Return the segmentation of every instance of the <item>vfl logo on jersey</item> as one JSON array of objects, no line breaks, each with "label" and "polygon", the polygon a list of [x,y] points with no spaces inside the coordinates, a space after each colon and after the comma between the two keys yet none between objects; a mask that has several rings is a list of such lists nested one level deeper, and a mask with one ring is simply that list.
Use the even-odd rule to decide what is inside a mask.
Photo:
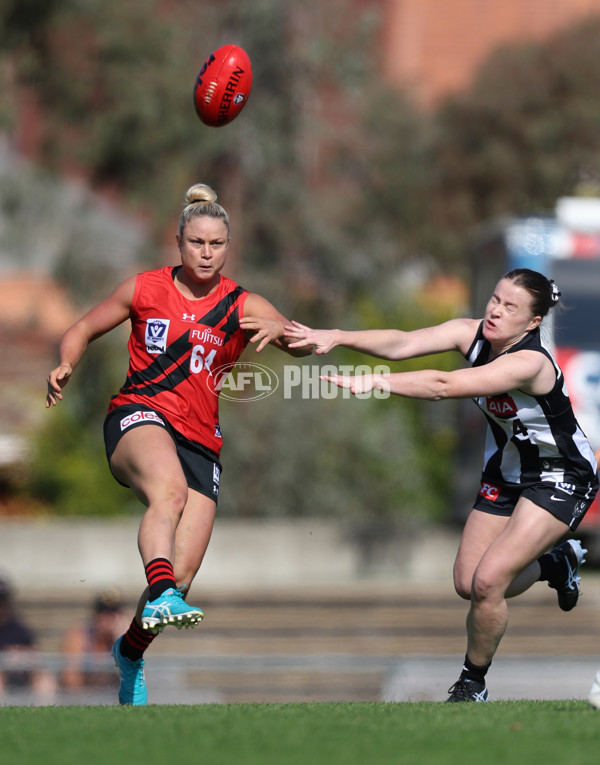
[{"label": "vfl logo on jersey", "polygon": [[511,396],[502,396],[500,397],[486,397],[486,409],[493,415],[500,418],[507,419],[517,416],[518,408]]},{"label": "vfl logo on jersey", "polygon": [[150,354],[160,354],[166,352],[169,325],[171,320],[165,319],[152,318],[147,320],[146,325],[145,337],[146,351]]},{"label": "vfl logo on jersey", "polygon": [[165,423],[157,413],[152,411],[145,411],[141,410],[124,417],[120,422],[120,428],[122,432],[129,427],[138,424],[146,422],[156,422],[164,427]]},{"label": "vfl logo on jersey", "polygon": [[499,487],[488,482],[482,481],[480,489],[478,494],[490,501],[495,502],[498,498],[500,493],[500,489]]}]

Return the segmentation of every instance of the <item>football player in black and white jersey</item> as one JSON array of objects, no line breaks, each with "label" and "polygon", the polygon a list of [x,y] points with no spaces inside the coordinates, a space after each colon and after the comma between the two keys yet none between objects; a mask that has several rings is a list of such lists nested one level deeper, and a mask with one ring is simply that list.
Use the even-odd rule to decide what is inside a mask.
[{"label": "football player in black and white jersey", "polygon": [[541,337],[539,325],[561,296],[556,285],[542,274],[528,269],[514,269],[500,280],[490,297],[483,319],[457,318],[432,327],[406,332],[396,329],[356,331],[315,330],[295,322],[285,330],[291,348],[313,347],[319,355],[339,345],[389,360],[401,360],[453,350],[462,354],[472,366],[447,372],[433,369],[377,375],[351,376],[335,375],[324,378],[357,394],[378,388],[400,396],[437,401],[452,398],[472,398],[487,420],[488,426],[480,488],[462,535],[454,567],[454,582],[457,593],[471,602],[467,623],[467,651],[460,679],[451,687],[449,701],[488,701],[485,677],[507,625],[507,598],[523,593],[536,581],[547,581],[558,593],[559,606],[566,611],[573,609],[579,596],[579,570],[585,551],[576,539],[561,540],[575,531],[598,490],[597,465],[592,448],[577,422],[565,386],[563,374]]}]

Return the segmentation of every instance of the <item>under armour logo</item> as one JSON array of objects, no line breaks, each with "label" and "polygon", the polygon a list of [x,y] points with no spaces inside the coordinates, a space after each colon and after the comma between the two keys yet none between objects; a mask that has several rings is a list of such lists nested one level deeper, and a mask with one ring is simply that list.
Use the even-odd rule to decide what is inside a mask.
[{"label": "under armour logo", "polygon": [[191,314],[183,313],[182,318],[183,321],[191,321],[191,322],[195,321],[195,314]]}]

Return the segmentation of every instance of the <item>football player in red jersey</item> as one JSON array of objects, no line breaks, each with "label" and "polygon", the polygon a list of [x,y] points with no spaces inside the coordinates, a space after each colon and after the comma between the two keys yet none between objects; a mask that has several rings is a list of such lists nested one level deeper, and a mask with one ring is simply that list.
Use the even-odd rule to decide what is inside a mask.
[{"label": "football player in red jersey", "polygon": [[46,407],[54,406],[63,396],[63,390],[90,342],[130,319],[129,369],[123,386],[111,400],[103,431],[110,469],[117,481],[131,488],[146,507],[137,540],[148,584],[128,631],[115,642],[112,652],[121,676],[120,704],[147,704],[143,654],[157,634],[168,625],[192,627],[204,616],[201,610],[186,603],[187,593],[207,549],[214,521],[219,489],[221,436],[218,417],[219,385],[224,371],[232,367],[250,340],[259,352],[269,343],[297,357],[311,351],[290,348],[283,330],[288,320],[262,296],[250,293],[222,274],[230,241],[229,217],[210,187],[198,183],[188,190],[176,237],[182,264],[148,271],[129,278],[67,330],[60,343],[60,364],[49,373]]},{"label": "football player in red jersey", "polygon": [[473,398],[487,419],[488,429],[481,486],[463,532],[454,567],[454,584],[459,595],[471,601],[467,625],[467,652],[461,676],[451,689],[448,701],[488,701],[485,676],[507,625],[507,598],[522,593],[541,578],[558,592],[559,607],[567,611],[575,607],[579,594],[578,570],[585,552],[577,540],[570,539],[554,548],[567,533],[575,531],[598,490],[595,454],[575,419],[565,387],[563,374],[540,337],[541,320],[561,297],[555,284],[538,272],[518,268],[501,278],[488,303],[483,320],[455,319],[440,325],[408,332],[393,329],[350,332],[335,330],[314,330],[295,322],[285,330],[293,348],[315,348],[316,353],[325,353],[338,345],[391,360],[402,360],[447,351],[459,351],[472,365],[452,372],[426,370],[378,375],[325,377],[330,381],[357,394],[377,389],[403,396],[422,399]]}]

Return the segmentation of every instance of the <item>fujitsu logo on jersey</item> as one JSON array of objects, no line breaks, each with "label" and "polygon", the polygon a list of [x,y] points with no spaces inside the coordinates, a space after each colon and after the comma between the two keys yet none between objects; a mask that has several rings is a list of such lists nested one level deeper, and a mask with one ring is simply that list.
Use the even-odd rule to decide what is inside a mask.
[{"label": "fujitsu logo on jersey", "polygon": [[503,396],[501,397],[486,397],[486,408],[491,414],[501,418],[507,419],[516,416],[518,412],[518,408],[515,402],[511,396]]},{"label": "fujitsu logo on jersey", "polygon": [[209,343],[215,346],[219,347],[223,346],[223,338],[218,336],[214,334],[212,329],[208,327],[201,330],[191,330],[191,339],[196,340],[200,342]]}]

